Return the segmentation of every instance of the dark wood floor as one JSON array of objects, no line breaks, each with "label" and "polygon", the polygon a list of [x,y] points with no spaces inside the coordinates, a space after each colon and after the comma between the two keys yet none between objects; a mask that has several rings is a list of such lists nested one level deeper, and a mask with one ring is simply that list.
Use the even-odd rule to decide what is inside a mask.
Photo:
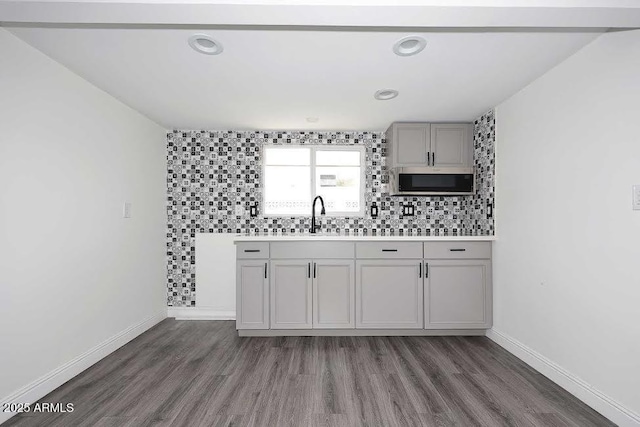
[{"label": "dark wood floor", "polygon": [[238,338],[233,321],[176,321],[169,318],[43,398],[43,402],[75,403],[75,411],[69,414],[22,414],[7,421],[6,426],[279,426],[572,426],[581,427],[614,425],[556,385],[484,337],[310,337]]}]

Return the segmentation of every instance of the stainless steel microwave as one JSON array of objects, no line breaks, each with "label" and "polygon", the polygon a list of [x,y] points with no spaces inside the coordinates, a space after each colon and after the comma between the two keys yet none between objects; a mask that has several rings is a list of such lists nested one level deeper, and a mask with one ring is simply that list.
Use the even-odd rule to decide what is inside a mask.
[{"label": "stainless steel microwave", "polygon": [[422,196],[428,196],[432,195],[439,196],[471,195],[475,193],[475,176],[473,167],[453,167],[449,168],[431,167],[401,167],[390,170],[389,185],[390,195],[395,196],[409,195]]}]

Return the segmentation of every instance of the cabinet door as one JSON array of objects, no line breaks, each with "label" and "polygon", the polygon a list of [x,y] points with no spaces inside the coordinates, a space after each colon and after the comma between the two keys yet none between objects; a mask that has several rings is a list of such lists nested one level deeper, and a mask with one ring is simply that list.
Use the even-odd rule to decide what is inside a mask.
[{"label": "cabinet door", "polygon": [[491,260],[426,260],[425,267],[425,329],[432,329],[454,328],[465,329],[476,328],[483,329],[491,327],[492,320],[491,309],[492,302],[491,289]]},{"label": "cabinet door", "polygon": [[270,288],[270,299],[271,329],[312,329],[312,293],[311,260],[285,260],[271,261]]},{"label": "cabinet door", "polygon": [[427,155],[430,145],[430,126],[426,123],[398,123],[393,125],[393,139],[392,143],[393,163],[390,167],[403,166],[423,166],[428,162]]},{"label": "cabinet door", "polygon": [[268,271],[268,260],[242,260],[237,262],[236,276],[237,298],[237,312],[236,329],[269,329],[269,286],[267,277]]},{"label": "cabinet door", "polygon": [[431,124],[431,148],[432,154],[435,160],[434,166],[460,167],[471,166],[472,162],[472,125],[467,123],[461,123],[459,124]]},{"label": "cabinet door", "polygon": [[409,328],[423,328],[423,295],[422,260],[368,260],[356,262],[356,328],[402,329]]},{"label": "cabinet door", "polygon": [[313,264],[313,327],[318,329],[349,328],[355,328],[355,294],[354,261],[350,260],[316,260]]}]

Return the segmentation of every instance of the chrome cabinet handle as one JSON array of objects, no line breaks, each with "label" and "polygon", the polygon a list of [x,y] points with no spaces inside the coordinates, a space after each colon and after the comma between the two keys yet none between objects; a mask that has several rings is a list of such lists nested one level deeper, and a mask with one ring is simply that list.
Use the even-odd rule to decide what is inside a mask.
[{"label": "chrome cabinet handle", "polygon": [[395,249],[382,249],[382,252],[396,252],[399,250]]},{"label": "chrome cabinet handle", "polygon": [[429,277],[428,272],[429,271],[428,268],[429,264],[427,263],[425,263],[425,278],[428,278]]},{"label": "chrome cabinet handle", "polygon": [[313,278],[316,278],[316,264],[314,261],[313,266]]},{"label": "chrome cabinet handle", "polygon": [[256,249],[245,249],[244,252],[247,253],[256,253],[261,251],[257,249]]},{"label": "chrome cabinet handle", "polygon": [[423,262],[419,263],[419,278],[423,277],[422,276],[422,263]]},{"label": "chrome cabinet handle", "polygon": [[308,263],[308,278],[311,278],[311,263]]},{"label": "chrome cabinet handle", "polygon": [[454,248],[449,250],[452,252],[463,252],[467,250],[464,248]]},{"label": "chrome cabinet handle", "polygon": [[267,276],[267,263],[265,263],[264,268],[264,277],[266,280]]}]

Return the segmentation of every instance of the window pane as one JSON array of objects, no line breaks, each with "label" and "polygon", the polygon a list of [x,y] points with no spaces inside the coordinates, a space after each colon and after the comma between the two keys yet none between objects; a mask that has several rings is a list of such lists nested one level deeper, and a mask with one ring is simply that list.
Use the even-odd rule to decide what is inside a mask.
[{"label": "window pane", "polygon": [[361,178],[360,167],[336,167],[316,166],[316,194],[322,196],[324,201],[327,212],[360,212],[360,192]]},{"label": "window pane", "polygon": [[310,148],[280,148],[270,147],[265,149],[265,165],[310,165]]},{"label": "window pane", "polygon": [[270,215],[277,214],[285,215],[300,214],[310,214],[311,210],[311,181],[311,174],[309,166],[265,166],[264,189],[264,193],[265,213]]},{"label": "window pane", "polygon": [[318,149],[316,152],[316,164],[322,166],[360,166],[361,151],[334,150],[322,150]]}]

